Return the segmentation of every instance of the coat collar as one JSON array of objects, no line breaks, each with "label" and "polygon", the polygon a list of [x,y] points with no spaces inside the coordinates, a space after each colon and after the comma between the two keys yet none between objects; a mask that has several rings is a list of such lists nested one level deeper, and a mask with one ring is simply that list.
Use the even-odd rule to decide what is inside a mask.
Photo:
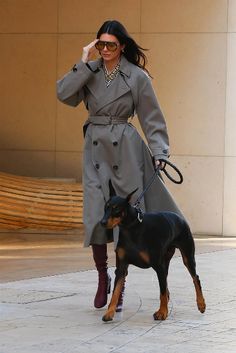
[{"label": "coat collar", "polygon": [[130,67],[132,64],[126,59],[124,55],[122,55],[121,58],[120,65],[120,69],[121,73],[125,74],[128,77],[130,77],[131,72],[131,68]]},{"label": "coat collar", "polygon": [[[117,76],[115,84],[111,84],[107,89],[105,82],[104,74],[102,68],[102,59],[97,60],[89,63],[89,65],[95,73],[94,80],[90,80],[87,84],[87,86],[90,91],[96,99],[96,102],[94,106],[95,111],[93,112],[96,114],[106,105],[111,103],[128,92],[130,88],[127,84],[124,76],[129,76],[131,72],[130,65],[131,65],[123,55],[121,58],[120,70],[121,74]],[[106,90],[106,94],[104,96],[104,90]]]}]

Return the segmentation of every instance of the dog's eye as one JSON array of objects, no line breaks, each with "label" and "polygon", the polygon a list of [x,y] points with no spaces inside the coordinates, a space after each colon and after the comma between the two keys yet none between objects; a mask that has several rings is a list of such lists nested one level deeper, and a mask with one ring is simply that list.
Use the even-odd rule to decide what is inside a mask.
[{"label": "dog's eye", "polygon": [[120,216],[122,211],[121,209],[117,207],[113,207],[112,210],[112,214],[115,216]]}]

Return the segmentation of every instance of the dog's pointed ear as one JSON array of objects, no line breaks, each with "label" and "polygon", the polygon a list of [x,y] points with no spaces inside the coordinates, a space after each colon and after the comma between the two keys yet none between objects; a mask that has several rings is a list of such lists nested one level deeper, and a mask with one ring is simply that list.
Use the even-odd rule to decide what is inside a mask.
[{"label": "dog's pointed ear", "polygon": [[127,202],[130,202],[130,200],[132,196],[138,189],[137,187],[136,189],[129,194],[126,198]]},{"label": "dog's pointed ear", "polygon": [[116,196],[116,193],[114,188],[110,179],[109,180],[109,193],[110,197]]}]

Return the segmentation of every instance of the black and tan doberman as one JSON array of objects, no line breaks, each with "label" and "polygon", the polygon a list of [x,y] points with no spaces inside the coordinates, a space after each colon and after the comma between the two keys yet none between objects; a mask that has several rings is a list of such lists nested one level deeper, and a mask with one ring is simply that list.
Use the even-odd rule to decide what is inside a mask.
[{"label": "black and tan doberman", "polygon": [[142,213],[130,204],[130,200],[132,195],[137,189],[124,198],[117,196],[111,182],[109,182],[110,194],[110,199],[106,202],[104,215],[100,223],[109,230],[118,225],[120,230],[119,234],[119,238],[116,250],[118,262],[117,263],[114,291],[107,311],[103,317],[103,321],[112,321],[115,314],[117,302],[127,274],[129,264],[142,268],[152,268],[156,271],[159,282],[160,292],[160,308],[153,314],[154,320],[165,320],[168,315],[168,309],[169,293],[167,285],[167,279],[169,264],[176,248],[180,250],[184,264],[192,277],[196,292],[196,299],[198,308],[201,313],[205,312],[206,306],[201,287],[200,281],[196,272],[195,251],[195,247],[193,237],[189,227],[185,220],[177,214],[172,212]]}]

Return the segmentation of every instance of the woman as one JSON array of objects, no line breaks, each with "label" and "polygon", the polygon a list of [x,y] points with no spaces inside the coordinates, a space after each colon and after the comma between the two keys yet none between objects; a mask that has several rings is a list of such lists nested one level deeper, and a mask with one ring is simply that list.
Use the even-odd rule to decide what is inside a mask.
[{"label": "woman", "polygon": [[[110,288],[110,278],[107,272],[107,243],[111,241],[117,241],[118,230],[108,231],[102,228],[99,222],[103,216],[104,202],[109,198],[108,183],[110,178],[118,195],[124,196],[138,186],[138,190],[133,199],[143,190],[144,186],[154,171],[153,160],[156,166],[160,164],[159,160],[169,158],[169,145],[166,124],[153,89],[146,67],[146,58],[141,48],[130,36],[122,24],[117,21],[106,21],[97,33],[97,39],[84,48],[81,61],[58,82],[58,97],[61,102],[76,107],[82,100],[88,111],[88,119],[84,126],[85,138],[83,168],[84,206],[85,246],[92,246],[94,260],[99,276],[98,289],[93,303],[97,309],[107,304],[107,294]],[[181,213],[159,177],[146,194],[142,206],[142,210],[167,210]],[[147,140],[149,149],[145,144],[136,130],[128,120],[136,114],[138,118]],[[97,49],[101,58],[95,61],[89,60]],[[122,310],[122,294],[118,304],[117,311]]]}]

